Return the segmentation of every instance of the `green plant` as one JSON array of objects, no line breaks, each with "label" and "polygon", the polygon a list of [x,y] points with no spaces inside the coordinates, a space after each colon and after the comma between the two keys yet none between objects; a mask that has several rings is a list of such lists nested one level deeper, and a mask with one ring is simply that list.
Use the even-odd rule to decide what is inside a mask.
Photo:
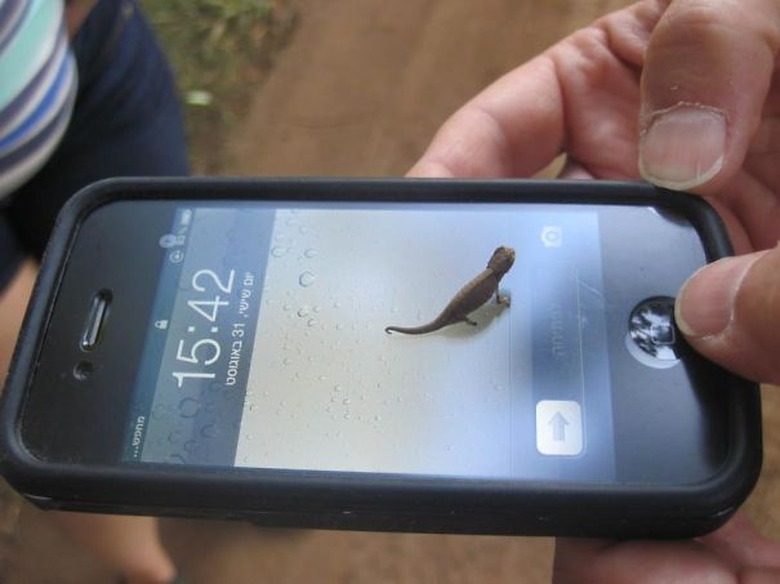
[{"label": "green plant", "polygon": [[243,105],[249,92],[262,80],[282,39],[286,37],[294,22],[292,0],[144,0],[143,6],[158,34],[175,71],[184,102],[187,106],[187,121],[194,167],[197,172],[219,172],[223,163],[214,142],[223,137]]}]

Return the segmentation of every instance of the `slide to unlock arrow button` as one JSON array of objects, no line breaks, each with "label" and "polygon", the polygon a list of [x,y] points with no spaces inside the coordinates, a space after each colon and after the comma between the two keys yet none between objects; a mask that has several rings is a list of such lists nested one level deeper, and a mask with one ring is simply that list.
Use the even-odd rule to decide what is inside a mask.
[{"label": "slide to unlock arrow button", "polygon": [[565,442],[566,438],[566,427],[570,424],[560,412],[557,412],[550,421],[549,423],[552,427],[552,440],[556,442]]},{"label": "slide to unlock arrow button", "polygon": [[536,410],[536,427],[537,449],[542,455],[559,456],[573,456],[581,454],[583,450],[582,410],[579,402],[564,400],[542,400],[537,403]]}]

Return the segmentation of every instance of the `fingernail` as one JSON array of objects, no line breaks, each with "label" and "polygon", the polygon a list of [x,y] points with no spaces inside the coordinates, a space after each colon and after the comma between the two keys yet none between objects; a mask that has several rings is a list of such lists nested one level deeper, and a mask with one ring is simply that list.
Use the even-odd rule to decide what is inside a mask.
[{"label": "fingernail", "polygon": [[705,183],[715,176],[722,168],[726,144],[726,120],[723,112],[713,108],[688,104],[681,104],[652,114],[647,125],[640,136],[639,151],[639,165],[642,176],[649,181],[663,187],[679,190],[686,190]]},{"label": "fingernail", "polygon": [[695,273],[683,286],[678,296],[675,308],[675,317],[677,325],[684,334],[693,337],[705,337],[719,334],[726,328],[732,319],[734,302],[743,280],[752,265],[762,254],[725,258],[704,267]]}]

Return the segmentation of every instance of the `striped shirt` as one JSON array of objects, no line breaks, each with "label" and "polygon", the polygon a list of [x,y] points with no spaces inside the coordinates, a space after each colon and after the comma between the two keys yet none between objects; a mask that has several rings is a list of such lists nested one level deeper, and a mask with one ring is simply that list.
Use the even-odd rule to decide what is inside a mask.
[{"label": "striped shirt", "polygon": [[74,57],[69,47],[63,0],[0,0],[0,199],[25,183],[42,167],[61,139],[70,120],[77,87],[77,71]]}]

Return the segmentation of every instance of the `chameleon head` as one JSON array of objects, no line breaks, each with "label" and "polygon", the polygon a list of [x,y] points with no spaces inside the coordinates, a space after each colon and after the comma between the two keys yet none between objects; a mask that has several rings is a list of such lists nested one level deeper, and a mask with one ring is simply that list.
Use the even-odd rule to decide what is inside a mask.
[{"label": "chameleon head", "polygon": [[504,274],[509,271],[513,264],[515,259],[515,252],[513,248],[505,246],[499,246],[493,253],[487,265],[487,267],[500,274]]}]

